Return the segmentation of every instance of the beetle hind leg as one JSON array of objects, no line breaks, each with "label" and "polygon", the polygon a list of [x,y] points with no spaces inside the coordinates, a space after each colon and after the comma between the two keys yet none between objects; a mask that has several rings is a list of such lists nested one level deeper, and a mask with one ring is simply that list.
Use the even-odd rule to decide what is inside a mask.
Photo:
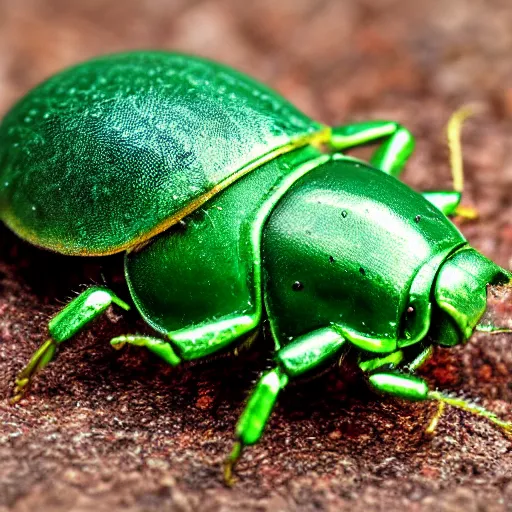
[{"label": "beetle hind leg", "polygon": [[14,393],[10,401],[13,404],[19,402],[29,387],[35,374],[47,366],[53,359],[60,343],[68,340],[94,319],[101,315],[113,302],[127,311],[129,306],[108,289],[100,287],[91,287],[83,292],[68,304],[49,322],[48,329],[51,337],[37,349],[25,367],[16,377]]},{"label": "beetle hind leg", "polygon": [[57,348],[57,343],[51,338],[47,340],[38,348],[22,371],[17,376],[15,380],[15,386],[13,395],[10,400],[11,405],[20,401],[30,386],[33,376],[46,366],[53,358]]}]

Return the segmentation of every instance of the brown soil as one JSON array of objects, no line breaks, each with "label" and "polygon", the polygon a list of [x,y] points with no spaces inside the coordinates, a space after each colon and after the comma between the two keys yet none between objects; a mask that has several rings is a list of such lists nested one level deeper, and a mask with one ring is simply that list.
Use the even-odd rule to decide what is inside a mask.
[{"label": "brown soil", "polygon": [[[231,511],[458,510],[466,512],[512,510],[512,441],[486,421],[449,408],[433,439],[422,434],[436,406],[383,400],[365,391],[357,380],[344,385],[341,374],[333,372],[305,386],[293,386],[282,396],[263,442],[248,451],[238,469],[239,480],[232,490],[222,486],[219,464],[231,445],[233,428],[248,390],[268,361],[269,353],[264,346],[252,353],[204,365],[173,370],[134,347],[117,353],[106,342],[114,335],[146,329],[135,313],[111,312],[62,350],[57,361],[39,376],[29,396],[14,408],[7,404],[14,376],[44,337],[47,320],[72,293],[93,282],[105,282],[124,297],[128,296],[122,277],[122,257],[82,260],[53,255],[28,246],[0,227],[0,397],[0,511]],[[405,174],[405,181],[419,189],[447,187],[450,182],[443,128],[448,116],[463,103],[478,102],[485,111],[466,125],[464,139],[467,179],[464,204],[477,206],[481,219],[460,226],[473,245],[503,266],[509,266],[512,249],[512,7],[509,0],[367,0],[363,1],[263,0],[258,2],[127,0],[72,2],[65,0],[1,0],[0,5],[0,110],[5,111],[15,99],[44,77],[69,64],[100,53],[143,47],[166,48],[201,54],[229,63],[267,82],[315,118],[333,124],[354,120],[388,118],[403,122],[418,136],[417,150]],[[439,351],[424,373],[432,385],[481,398],[483,405],[512,421],[512,336],[477,334],[466,347]],[[512,293],[491,294],[491,312],[498,324],[512,326]]]}]

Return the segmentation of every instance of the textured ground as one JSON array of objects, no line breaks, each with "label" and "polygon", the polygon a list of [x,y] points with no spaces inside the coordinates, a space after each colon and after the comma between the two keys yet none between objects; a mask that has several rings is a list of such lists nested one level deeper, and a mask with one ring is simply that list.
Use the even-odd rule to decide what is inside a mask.
[{"label": "textured ground", "polygon": [[[292,387],[282,396],[262,444],[249,451],[239,467],[239,481],[231,491],[221,484],[219,464],[230,446],[233,427],[247,391],[269,358],[264,347],[256,353],[207,365],[172,370],[135,348],[115,353],[106,342],[113,335],[145,329],[135,314],[119,316],[113,311],[62,351],[57,362],[38,378],[31,394],[17,407],[6,404],[14,376],[44,336],[47,320],[70,294],[93,282],[105,282],[126,298],[119,257],[84,261],[47,254],[24,245],[3,227],[0,231],[0,428],[0,511],[204,511],[373,510],[512,511],[512,441],[487,423],[452,409],[445,414],[433,439],[426,439],[422,432],[434,409],[429,405],[382,401],[361,389],[354,378],[345,386],[334,372],[306,386]],[[4,112],[16,98],[41,79],[64,66],[99,53],[142,47],[177,49],[209,56],[233,65],[272,85],[311,115],[329,124],[368,118],[393,118],[409,126],[418,138],[418,148],[404,178],[416,188],[441,187],[450,183],[442,129],[451,112],[465,102],[479,102],[485,111],[467,124],[464,135],[467,181],[465,204],[477,206],[482,218],[460,227],[476,248],[509,268],[512,251],[512,8],[509,0],[369,0],[363,1],[265,0],[257,2],[161,0],[87,1],[0,0],[0,110]],[[439,352],[424,372],[434,387],[468,392],[500,415],[512,421],[512,336],[479,334],[463,349]],[[492,294],[491,307],[497,322],[511,325],[512,295]]]}]

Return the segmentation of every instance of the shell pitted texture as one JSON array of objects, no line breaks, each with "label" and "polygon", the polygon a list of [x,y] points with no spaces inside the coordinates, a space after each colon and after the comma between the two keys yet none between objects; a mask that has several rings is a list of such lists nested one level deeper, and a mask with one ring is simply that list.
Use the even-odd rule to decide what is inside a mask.
[{"label": "shell pitted texture", "polygon": [[318,131],[321,127],[275,93],[247,77],[224,66],[199,58],[164,52],[133,52],[98,58],[61,72],[35,88],[8,113],[0,127],[0,217],[19,235],[37,245],[62,253],[95,255],[117,252],[134,245],[184,209],[194,210],[194,202],[210,192],[250,163],[277,149]]}]

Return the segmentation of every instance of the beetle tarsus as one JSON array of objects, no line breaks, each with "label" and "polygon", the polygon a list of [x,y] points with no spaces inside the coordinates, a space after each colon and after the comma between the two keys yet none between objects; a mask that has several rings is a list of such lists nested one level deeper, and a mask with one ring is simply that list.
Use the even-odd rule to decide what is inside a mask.
[{"label": "beetle tarsus", "polygon": [[52,360],[55,353],[57,344],[52,338],[50,338],[38,348],[24,369],[20,372],[16,378],[14,392],[10,402],[12,404],[18,403],[23,397],[29,388],[33,377],[37,372],[46,367],[48,363]]},{"label": "beetle tarsus", "polygon": [[13,396],[9,399],[9,403],[12,405],[16,404],[23,398],[29,387],[30,381],[29,379],[21,379],[17,378],[15,382],[15,386]]},{"label": "beetle tarsus", "polygon": [[438,403],[438,407],[436,412],[432,418],[429,424],[425,430],[425,434],[430,435],[428,436],[433,436],[438,425],[439,421],[443,414],[445,409],[445,403],[441,401],[439,402]]},{"label": "beetle tarsus", "polygon": [[477,209],[473,207],[469,206],[464,206],[458,205],[455,211],[455,216],[463,220],[470,221],[477,220],[479,216],[479,213]]},{"label": "beetle tarsus", "polygon": [[242,443],[240,441],[236,441],[230,454],[224,462],[224,482],[227,487],[232,487],[236,480],[233,475],[233,471],[241,455],[243,447]]}]

